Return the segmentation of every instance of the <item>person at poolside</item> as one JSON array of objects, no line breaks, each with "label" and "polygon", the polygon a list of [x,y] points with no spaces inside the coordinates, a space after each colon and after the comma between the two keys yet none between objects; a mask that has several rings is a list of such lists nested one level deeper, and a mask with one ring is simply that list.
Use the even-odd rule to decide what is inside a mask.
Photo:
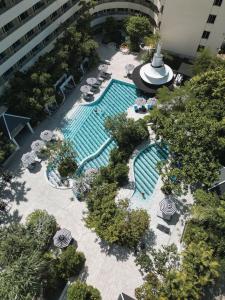
[{"label": "person at poolside", "polygon": [[143,192],[141,192],[143,199],[145,199],[145,193]]}]

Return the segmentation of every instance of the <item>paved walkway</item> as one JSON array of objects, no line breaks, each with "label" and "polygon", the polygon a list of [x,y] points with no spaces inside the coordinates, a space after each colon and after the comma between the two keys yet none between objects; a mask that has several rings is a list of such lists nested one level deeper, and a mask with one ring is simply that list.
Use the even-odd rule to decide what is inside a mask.
[{"label": "paved walkway", "polygon": [[[39,169],[31,172],[22,168],[20,162],[22,154],[30,150],[30,146],[33,141],[39,138],[40,132],[46,129],[57,130],[65,116],[81,101],[80,86],[85,83],[87,77],[96,76],[98,72],[94,71],[88,74],[70,97],[64,103],[56,114],[48,118],[37,127],[33,135],[28,134],[24,138],[23,143],[23,147],[17,152],[9,166],[17,175],[12,184],[5,197],[11,200],[12,207],[8,218],[2,219],[3,223],[7,223],[13,220],[24,221],[27,215],[36,209],[45,209],[51,214],[55,216],[60,226],[71,230],[73,236],[78,243],[78,249],[85,254],[87,267],[85,276],[88,283],[98,288],[102,294],[103,300],[115,300],[122,291],[133,297],[135,288],[142,284],[142,278],[134,262],[134,257],[119,249],[107,249],[97,237],[95,233],[85,227],[83,219],[85,211],[85,204],[74,200],[71,190],[59,190],[55,189],[49,185],[45,177],[46,164],[43,162]],[[131,82],[128,78],[124,78],[125,72],[125,64],[130,63],[137,65],[139,63],[133,55],[124,55],[116,51],[114,47],[110,46],[103,46],[98,50],[102,59],[111,59],[111,65],[109,69],[113,74],[112,78],[114,78]],[[105,88],[109,81],[102,84]]]},{"label": "paved walkway", "polygon": [[[87,267],[85,276],[88,283],[98,288],[102,295],[103,300],[116,300],[121,291],[133,297],[135,288],[142,284],[142,278],[134,262],[134,257],[119,249],[107,249],[97,237],[95,233],[85,227],[83,219],[85,211],[85,204],[74,200],[71,190],[59,190],[55,189],[49,185],[45,177],[46,164],[43,162],[38,170],[31,172],[22,168],[20,162],[22,154],[30,150],[30,146],[33,141],[39,138],[40,132],[46,129],[57,130],[66,115],[81,101],[80,86],[85,83],[86,78],[97,75],[96,70],[89,73],[71,95],[60,108],[56,114],[48,118],[37,127],[34,134],[25,136],[23,140],[23,146],[15,155],[9,167],[17,175],[7,192],[5,198],[10,199],[12,206],[10,214],[8,218],[2,219],[3,224],[13,220],[22,221],[35,209],[45,209],[51,214],[55,216],[60,226],[71,230],[73,236],[78,243],[78,249],[85,254]],[[114,47],[102,46],[99,50],[100,58],[111,60],[110,70],[113,74],[113,78],[131,82],[129,79],[124,77],[125,73],[125,66],[128,62],[138,66],[139,62],[134,55],[124,55],[116,51]],[[160,192],[160,185],[157,185],[156,189],[150,204],[153,215],[151,218],[151,228],[154,228],[156,222],[156,209],[154,205],[154,200]],[[162,242],[165,236],[161,236]],[[106,87],[107,81],[104,85]]]}]

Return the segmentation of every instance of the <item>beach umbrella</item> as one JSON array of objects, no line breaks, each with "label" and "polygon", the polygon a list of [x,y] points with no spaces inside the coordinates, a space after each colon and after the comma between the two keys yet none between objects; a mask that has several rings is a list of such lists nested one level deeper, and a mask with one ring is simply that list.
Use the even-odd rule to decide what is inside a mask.
[{"label": "beach umbrella", "polygon": [[99,64],[98,70],[102,72],[106,72],[108,70],[108,66],[105,64],[101,64],[100,66]]},{"label": "beach umbrella", "polygon": [[38,152],[45,147],[45,144],[43,140],[38,140],[34,141],[31,145],[31,149],[36,152]]},{"label": "beach umbrella", "polygon": [[98,172],[98,170],[94,168],[89,168],[91,169],[87,169],[85,172],[85,180],[88,185],[90,185],[93,181],[95,176]]},{"label": "beach umbrella", "polygon": [[139,105],[137,106],[142,106],[146,104],[147,100],[146,102],[146,99],[139,97],[141,98],[137,98],[135,101],[135,104]]},{"label": "beach umbrella", "polygon": [[28,167],[30,165],[35,162],[36,156],[36,154],[32,151],[30,152],[28,152],[24,154],[23,155],[21,159],[22,163],[23,163],[24,167]]},{"label": "beach umbrella", "polygon": [[87,182],[85,177],[81,177],[79,178],[73,182],[72,190],[74,194],[77,197],[78,201],[81,197],[83,195],[90,190],[90,186],[88,182]]},{"label": "beach umbrella", "polygon": [[175,214],[176,212],[176,208],[175,204],[172,200],[168,198],[164,198],[160,203],[160,209],[164,215],[171,216]]},{"label": "beach umbrella", "polygon": [[157,101],[157,100],[154,96],[153,98],[149,98],[147,101],[147,103],[152,105],[152,106],[156,105]]},{"label": "beach umbrella", "polygon": [[70,231],[66,229],[60,229],[62,230],[58,230],[53,238],[54,244],[55,246],[59,248],[63,248],[67,247],[70,243],[72,239],[72,236]]},{"label": "beach umbrella", "polygon": [[92,168],[90,168],[85,171],[85,176],[89,176],[92,175],[90,176],[95,175],[98,173],[98,169]]},{"label": "beach umbrella", "polygon": [[136,67],[132,64],[127,64],[125,67],[127,73],[131,73],[134,69]]},{"label": "beach umbrella", "polygon": [[81,85],[80,91],[85,94],[89,93],[91,89],[91,86],[89,85],[83,85],[82,87]]},{"label": "beach umbrella", "polygon": [[94,78],[89,78],[88,77],[87,82],[89,85],[93,85],[97,83],[97,79],[93,77]]},{"label": "beach umbrella", "polygon": [[50,142],[53,137],[53,132],[49,130],[47,130],[43,131],[40,135],[41,139],[48,142],[49,140]]}]

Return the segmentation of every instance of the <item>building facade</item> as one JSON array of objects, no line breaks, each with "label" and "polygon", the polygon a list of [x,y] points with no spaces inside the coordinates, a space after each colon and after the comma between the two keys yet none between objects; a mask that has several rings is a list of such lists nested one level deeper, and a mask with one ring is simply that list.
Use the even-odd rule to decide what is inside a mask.
[{"label": "building facade", "polygon": [[[133,0],[98,0],[95,8],[90,11],[93,16],[91,24],[93,26],[103,23],[107,16],[113,16],[118,19],[120,19],[129,14],[133,15],[138,14],[147,15],[155,28],[160,28],[160,32],[163,43],[163,48],[183,56],[187,56],[194,57],[199,48],[208,47],[216,54],[224,39],[225,25],[225,0]],[[52,49],[55,40],[63,31],[63,25],[67,26],[75,21],[79,14],[80,7],[79,0],[0,0],[0,88],[4,85],[16,70],[25,69],[31,65],[41,54]]]},{"label": "building facade", "polygon": [[217,54],[225,38],[225,0],[161,0],[161,17],[160,32],[162,39],[164,49],[175,53],[179,55],[190,57],[195,57],[198,50],[206,47],[210,49],[212,53]]},{"label": "building facade", "polygon": [[[50,51],[54,44],[55,39],[62,33],[63,25],[67,26],[75,21],[79,14],[80,7],[79,0],[0,0],[0,85],[2,88],[16,70],[25,69],[31,65],[42,54],[46,51]],[[144,14],[149,16],[155,26],[158,25],[159,0],[144,0],[116,1],[100,0],[91,12],[93,15],[93,26],[103,21],[107,16],[112,15],[121,18],[128,14]]]}]

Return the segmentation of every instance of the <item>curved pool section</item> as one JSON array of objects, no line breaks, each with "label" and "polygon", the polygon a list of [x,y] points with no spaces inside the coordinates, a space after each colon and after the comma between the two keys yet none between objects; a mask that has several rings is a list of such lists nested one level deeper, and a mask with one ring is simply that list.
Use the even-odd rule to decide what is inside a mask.
[{"label": "curved pool section", "polygon": [[[111,80],[108,86],[100,97],[94,102],[78,106],[69,120],[65,123],[61,129],[63,134],[66,139],[70,140],[77,155],[77,160],[78,164],[83,163],[87,158],[95,153],[97,153],[101,146],[105,144],[110,137],[104,127],[105,119],[109,116],[114,116],[127,110],[134,102],[137,97],[137,90],[135,86],[131,84],[116,80]],[[107,165],[110,151],[115,146],[115,142],[112,141],[105,146],[100,153],[91,160],[88,160],[84,165],[85,169],[92,167],[98,168],[102,166]]]},{"label": "curved pool section", "polygon": [[134,168],[135,188],[135,192],[133,197],[140,199],[140,201],[143,201],[151,196],[153,192],[157,182],[159,178],[159,174],[157,170],[157,163],[168,158],[168,149],[165,147],[161,147],[156,144],[152,144],[147,147],[139,153],[134,162]]}]

